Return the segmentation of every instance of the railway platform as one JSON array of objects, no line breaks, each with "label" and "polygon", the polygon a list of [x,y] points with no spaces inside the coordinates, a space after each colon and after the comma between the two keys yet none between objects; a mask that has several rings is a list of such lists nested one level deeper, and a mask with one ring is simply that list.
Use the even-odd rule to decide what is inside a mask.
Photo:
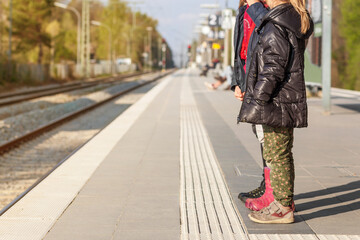
[{"label": "railway platform", "polygon": [[360,97],[358,93],[332,89],[332,114],[328,116],[322,114],[321,99],[309,98],[309,128],[295,130],[294,156],[296,169],[295,196],[296,211],[296,223],[286,225],[266,225],[251,223],[247,216],[249,212],[237,198],[238,193],[257,187],[261,179],[261,164],[260,147],[248,124],[235,124],[240,104],[231,91],[210,91],[204,85],[204,81],[213,81],[211,77],[200,79],[198,70],[180,70],[161,80],[159,84],[94,137],[76,151],[46,178],[0,217],[0,240],[32,239],[61,240],[65,239],[84,240],[114,239],[121,240],[227,239],[244,239],[248,240],[267,239],[309,239],[313,240],[360,239]]}]

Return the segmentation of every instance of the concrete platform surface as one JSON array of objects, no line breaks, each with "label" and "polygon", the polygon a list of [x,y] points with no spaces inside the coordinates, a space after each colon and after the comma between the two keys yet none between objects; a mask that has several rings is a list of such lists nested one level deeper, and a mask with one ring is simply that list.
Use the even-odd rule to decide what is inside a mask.
[{"label": "concrete platform surface", "polygon": [[197,70],[180,70],[166,78],[77,152],[65,163],[0,218],[0,239],[44,239],[48,240],[63,239],[90,240],[97,239],[167,239],[250,239],[360,239],[360,142],[360,96],[349,92],[334,91],[332,112],[330,116],[322,115],[321,99],[309,99],[309,128],[295,130],[294,156],[296,168],[295,195],[296,223],[287,225],[265,225],[252,223],[247,216],[249,212],[237,198],[238,193],[256,188],[261,178],[261,164],[260,147],[248,123],[236,125],[236,117],[241,103],[235,99],[231,91],[207,90],[203,81],[213,82],[212,76],[201,78]]}]

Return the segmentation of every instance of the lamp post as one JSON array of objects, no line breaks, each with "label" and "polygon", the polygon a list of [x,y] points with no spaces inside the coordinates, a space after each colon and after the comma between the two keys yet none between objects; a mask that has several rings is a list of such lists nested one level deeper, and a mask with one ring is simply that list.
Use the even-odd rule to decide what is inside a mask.
[{"label": "lamp post", "polygon": [[126,2],[126,3],[134,5],[134,10],[132,10],[132,21],[131,36],[130,51],[131,55],[130,59],[132,56],[133,45],[134,39],[134,33],[136,26],[136,5],[139,5],[145,3],[142,1],[135,1],[137,2],[131,1],[130,1]]},{"label": "lamp post", "polygon": [[126,53],[127,57],[129,57],[131,60],[131,41],[129,37],[126,33],[122,32],[122,37],[123,35],[126,39],[127,45],[126,43],[127,47]]},{"label": "lamp post", "polygon": [[81,64],[80,63],[80,51],[81,33],[81,18],[80,14],[76,8],[69,6],[63,3],[57,2],[56,2],[53,4],[57,7],[70,10],[70,11],[74,12],[74,13],[77,17],[77,65]]},{"label": "lamp post", "polygon": [[[134,33],[136,25],[136,9],[136,5],[139,5],[145,3],[142,1],[122,1],[119,3],[126,3],[130,5],[134,5],[135,6],[134,8],[135,10],[132,10],[132,24],[131,31],[130,40],[127,38],[129,41],[127,42],[130,42],[130,45],[128,49],[128,53],[130,53],[130,58],[132,58],[133,47],[134,37]],[[114,4],[116,4],[115,2]]]},{"label": "lamp post", "polygon": [[210,14],[208,13],[200,13],[199,16],[201,19],[208,19],[208,18]]},{"label": "lamp post", "polygon": [[158,48],[157,59],[158,63],[156,64],[158,64],[158,68],[160,68],[162,64],[161,65],[162,61],[161,57],[162,51],[162,39],[160,36],[158,39]]},{"label": "lamp post", "polygon": [[204,9],[219,9],[220,8],[219,4],[201,4],[200,7]]},{"label": "lamp post", "polygon": [[163,42],[162,47],[163,56],[162,57],[162,72],[165,72],[166,70],[166,58],[167,46],[165,42]]},{"label": "lamp post", "polygon": [[12,75],[12,19],[13,21],[12,14],[12,0],[10,0],[9,3],[9,41],[8,58],[8,64],[9,69],[8,70],[9,76],[8,76],[11,81]]},{"label": "lamp post", "polygon": [[148,63],[150,67],[150,70],[152,70],[152,33],[151,35],[153,28],[151,27],[147,27],[146,30],[148,31],[149,45],[149,56]]},{"label": "lamp post", "polygon": [[90,0],[82,0],[82,17],[81,24],[82,24],[81,31],[81,48],[80,52],[81,58],[81,74],[87,78],[90,77],[91,73],[90,54],[90,47],[91,49],[90,40]]},{"label": "lamp post", "polygon": [[[218,18],[216,14],[209,14],[208,19],[208,25],[214,27],[218,30]],[[216,10],[220,9],[220,5],[218,4],[201,4],[200,7],[201,8],[203,9]],[[206,50],[208,59],[207,62],[210,63],[211,63],[212,55],[213,51],[211,46],[208,46],[207,51]],[[218,36],[218,32],[217,30],[214,37],[216,37],[217,34]],[[217,54],[217,52],[214,53]],[[211,25],[212,24],[214,25]]]},{"label": "lamp post", "polygon": [[323,102],[324,112],[327,116],[331,111],[331,59],[332,43],[331,39],[332,35],[332,0],[323,0],[323,25],[322,48],[322,74],[323,96]]},{"label": "lamp post", "polygon": [[233,29],[232,20],[232,10],[230,9],[224,9],[222,12],[222,17],[223,21],[222,24],[222,28],[225,29],[224,48],[224,68],[225,68],[229,65],[230,49],[231,48],[229,40],[230,40],[230,30]]},{"label": "lamp post", "polygon": [[[13,21],[12,16],[12,0],[10,0],[9,3],[9,42],[8,57],[10,65],[11,67],[12,53],[12,19]],[[11,73],[11,68],[10,71]]]},{"label": "lamp post", "polygon": [[108,57],[110,61],[111,73],[114,74],[113,62],[112,55],[112,35],[111,28],[108,26],[100,22],[96,21],[91,21],[91,25],[92,24],[96,26],[101,26],[105,28],[109,31],[109,55]]}]

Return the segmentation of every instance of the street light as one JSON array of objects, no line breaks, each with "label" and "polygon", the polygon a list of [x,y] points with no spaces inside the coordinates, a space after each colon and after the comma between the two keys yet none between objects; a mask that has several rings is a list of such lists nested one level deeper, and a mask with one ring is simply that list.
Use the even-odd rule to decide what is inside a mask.
[{"label": "street light", "polygon": [[219,4],[201,4],[200,7],[206,9],[219,9],[220,8]]},{"label": "street light", "polygon": [[202,27],[204,27],[200,25],[196,25],[193,30],[195,34],[196,33],[201,33],[202,31]]},{"label": "street light", "polygon": [[[218,10],[220,9],[220,5],[218,4],[202,4],[199,6],[203,9],[207,9]],[[208,48],[208,61],[211,62],[212,56],[212,49],[210,48]],[[216,15],[209,15],[209,18],[214,19],[217,21],[217,19]],[[210,25],[210,20],[209,22],[205,24],[204,25]],[[216,49],[215,55],[217,54],[217,50]],[[202,22],[201,21],[200,25],[202,25],[201,23],[204,23]],[[211,16],[215,16],[215,18],[213,17]]]},{"label": "street light", "polygon": [[146,30],[148,31],[149,43],[149,61],[148,63],[150,67],[150,70],[152,70],[152,38],[151,34],[153,29],[152,27],[147,27]]},{"label": "street light", "polygon": [[[9,3],[9,19],[8,17],[9,21],[9,42],[8,57],[10,65],[11,67],[12,55],[12,24],[13,20],[12,15],[12,0],[10,0]],[[11,73],[11,68],[10,66],[9,72]]]},{"label": "street light", "polygon": [[127,58],[128,56],[131,60],[131,41],[129,36],[124,32],[123,31],[121,35],[125,37],[126,38],[126,42],[127,48],[126,52]]},{"label": "street light", "polygon": [[96,26],[101,26],[105,28],[109,31],[109,58],[111,66],[111,71],[112,75],[114,73],[113,69],[113,65],[112,54],[111,55],[112,51],[112,35],[111,28],[108,26],[100,22],[96,21],[93,21],[92,19],[91,24],[92,24]]},{"label": "street light", "polygon": [[166,70],[166,59],[167,45],[165,41],[163,39],[162,50],[163,54],[162,59],[162,72],[165,72]]},{"label": "street light", "polygon": [[201,25],[202,26],[208,26],[208,21],[204,20],[199,20],[197,24]]},{"label": "street light", "polygon": [[208,13],[201,13],[200,12],[199,17],[202,18],[208,19],[208,18],[210,14]]},{"label": "street light", "polygon": [[9,67],[8,73],[9,73],[8,77],[11,81],[12,75],[12,68],[13,70],[12,63],[12,27],[13,21],[12,12],[13,4],[12,0],[10,0],[9,3],[9,18],[8,16],[9,22],[9,38],[8,61],[8,69]]},{"label": "street light", "polygon": [[123,1],[119,2],[111,2],[111,4],[119,4],[126,3],[135,6],[133,10],[132,11],[132,23],[130,40],[130,44],[128,52],[130,52],[130,58],[132,58],[132,55],[133,47],[132,47],[134,39],[134,33],[136,25],[136,9],[136,5],[144,4],[144,2],[142,1]]},{"label": "street light", "polygon": [[323,0],[323,16],[322,25],[323,27],[322,44],[322,90],[323,96],[322,96],[324,112],[325,115],[331,115],[331,76],[332,42],[332,0]]},{"label": "street light", "polygon": [[141,1],[132,1],[128,2],[130,1],[124,1],[129,4],[133,4],[135,6],[133,10],[132,11],[132,22],[131,35],[130,52],[131,56],[130,58],[132,57],[132,53],[133,47],[132,47],[134,40],[134,33],[136,25],[136,5],[142,4],[145,2]]},{"label": "street light", "polygon": [[70,11],[74,12],[77,17],[77,24],[78,22],[77,31],[77,65],[81,64],[80,63],[80,51],[81,33],[81,18],[80,14],[76,8],[69,6],[63,3],[57,2],[56,2],[53,4],[57,7],[70,10]]}]

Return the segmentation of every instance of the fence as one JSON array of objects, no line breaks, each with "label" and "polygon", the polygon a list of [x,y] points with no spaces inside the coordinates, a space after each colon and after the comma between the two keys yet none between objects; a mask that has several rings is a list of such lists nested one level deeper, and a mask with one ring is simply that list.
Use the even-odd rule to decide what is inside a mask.
[{"label": "fence", "polygon": [[34,81],[38,82],[42,82],[46,81],[50,79],[50,69],[49,65],[27,64],[23,64],[7,63],[1,64],[0,62],[0,81],[7,82],[30,82]]},{"label": "fence", "polygon": [[[111,68],[111,63],[107,61],[103,61],[103,62],[91,64],[91,76],[93,77],[112,74],[112,67],[115,74],[117,74],[127,72],[132,72],[136,71],[137,68],[135,64],[127,65],[114,64]],[[64,79],[80,77],[82,76],[82,70],[80,65],[56,64],[54,67],[53,73],[51,74],[53,78],[60,79]]]},{"label": "fence", "polygon": [[[50,65],[30,64],[7,64],[9,63],[1,64],[0,62],[0,81],[17,82],[43,82],[47,81],[51,79],[56,79],[60,80],[77,78],[81,77],[81,66],[74,64],[55,64],[51,69]],[[94,77],[98,76],[103,75],[111,74],[111,66],[109,62],[103,62],[91,64],[91,76]],[[131,72],[136,71],[136,64],[127,65],[123,65],[113,64],[114,73],[119,74],[117,73]]]}]

